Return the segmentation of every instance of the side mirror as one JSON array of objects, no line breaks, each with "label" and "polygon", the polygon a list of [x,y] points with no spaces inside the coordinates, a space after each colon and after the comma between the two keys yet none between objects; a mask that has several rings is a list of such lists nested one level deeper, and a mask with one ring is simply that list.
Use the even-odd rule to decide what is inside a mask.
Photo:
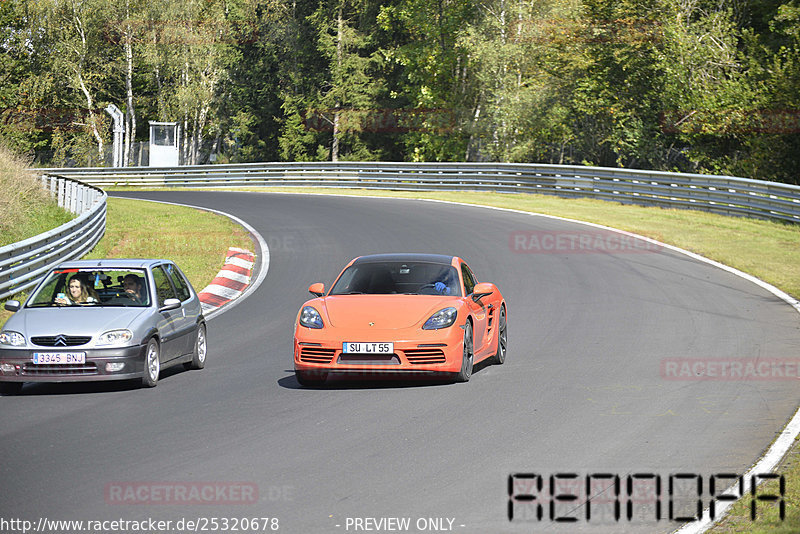
[{"label": "side mirror", "polygon": [[10,300],[5,303],[4,308],[8,311],[15,312],[19,310],[21,306],[20,302],[16,300]]},{"label": "side mirror", "polygon": [[474,288],[472,296],[473,300],[477,301],[484,297],[489,295],[497,291],[497,289],[495,285],[491,283],[477,283]]},{"label": "side mirror", "polygon": [[321,297],[323,296],[325,291],[324,284],[322,283],[315,283],[310,286],[309,285],[308,291],[312,294],[317,297]]},{"label": "side mirror", "polygon": [[181,301],[175,298],[169,298],[164,301],[164,305],[159,308],[159,312],[169,311],[180,308],[181,304]]}]

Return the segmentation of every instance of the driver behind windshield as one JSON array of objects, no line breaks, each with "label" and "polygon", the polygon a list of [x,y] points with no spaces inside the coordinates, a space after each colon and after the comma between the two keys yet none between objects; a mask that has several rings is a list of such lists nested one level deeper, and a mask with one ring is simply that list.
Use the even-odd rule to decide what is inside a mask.
[{"label": "driver behind windshield", "polygon": [[128,297],[139,303],[143,302],[142,295],[142,282],[140,276],[133,274],[126,274],[122,282],[123,288]]},{"label": "driver behind windshield", "polygon": [[447,268],[439,276],[439,280],[435,282],[434,288],[440,295],[448,295],[456,293],[457,281],[454,269]]}]

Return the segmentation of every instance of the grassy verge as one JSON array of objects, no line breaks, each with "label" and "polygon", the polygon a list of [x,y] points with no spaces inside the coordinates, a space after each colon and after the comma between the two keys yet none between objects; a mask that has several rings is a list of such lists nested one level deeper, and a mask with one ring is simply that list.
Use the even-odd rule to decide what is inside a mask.
[{"label": "grassy verge", "polygon": [[[253,250],[253,243],[248,233],[226,217],[197,209],[124,199],[108,198],[107,229],[102,239],[84,259],[114,258],[164,258],[174,260],[185,273],[196,290],[201,290],[212,280],[223,264],[228,247],[235,246]],[[3,309],[0,313],[0,326],[4,323],[11,314]],[[22,299],[24,295],[14,298]]]},{"label": "grassy verge", "polygon": [[11,244],[50,230],[71,220],[75,216],[58,206],[35,180],[35,174],[30,172],[23,160],[0,145],[0,246]]},{"label": "grassy verge", "polygon": [[224,216],[191,208],[126,199],[108,198],[107,228],[104,237],[84,259],[115,258],[166,258],[175,261],[186,274],[193,286],[199,291],[212,280],[222,265],[229,245],[253,250],[253,243],[248,233],[237,224]]},{"label": "grassy verge", "polygon": [[[726,517],[709,532],[717,534],[729,534],[743,532],[758,534],[795,534],[800,531],[800,441],[796,440],[794,446],[783,460],[776,472],[785,476],[785,518],[781,520],[778,506],[761,501],[756,501],[756,521],[751,521],[751,506],[753,499],[749,494],[735,503]],[[758,496],[780,495],[779,481],[775,480],[766,482],[758,488]]]}]

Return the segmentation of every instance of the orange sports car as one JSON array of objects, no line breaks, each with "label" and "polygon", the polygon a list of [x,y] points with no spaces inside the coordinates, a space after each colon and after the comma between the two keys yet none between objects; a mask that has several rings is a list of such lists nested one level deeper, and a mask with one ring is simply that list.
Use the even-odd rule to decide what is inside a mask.
[{"label": "orange sports car", "polygon": [[462,383],[469,380],[475,363],[491,358],[493,363],[503,364],[507,348],[507,313],[505,300],[495,284],[478,282],[467,264],[459,257],[428,254],[379,254],[359,257],[351,261],[340,274],[326,295],[323,283],[315,283],[308,288],[315,298],[304,303],[297,315],[294,338],[294,367],[297,380],[301,385],[322,385],[330,373],[353,373],[362,375],[402,373],[447,375]]}]

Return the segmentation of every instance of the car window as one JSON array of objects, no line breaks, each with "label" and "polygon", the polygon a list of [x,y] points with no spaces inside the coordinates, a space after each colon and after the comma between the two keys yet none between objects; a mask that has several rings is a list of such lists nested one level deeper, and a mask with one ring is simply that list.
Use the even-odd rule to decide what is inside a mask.
[{"label": "car window", "polygon": [[370,262],[352,265],[346,269],[332,287],[330,295],[366,294],[404,294],[461,296],[458,280],[457,272],[452,266],[427,262]]},{"label": "car window", "polygon": [[168,276],[161,265],[160,265],[153,268],[153,277],[155,284],[159,307],[164,305],[165,300],[171,298],[177,298],[177,296],[170,281]]},{"label": "car window", "polygon": [[462,275],[464,282],[464,288],[467,295],[473,294],[474,286],[476,285],[476,281],[471,271],[468,266],[463,262],[461,266],[462,271]]},{"label": "car window", "polygon": [[41,304],[48,304],[53,302],[58,293],[64,293],[66,284],[67,274],[64,272],[56,272],[50,274],[46,280],[42,284],[39,289],[28,301],[28,305]]},{"label": "car window", "polygon": [[183,302],[187,300],[192,296],[188,288],[188,284],[180,272],[175,266],[174,264],[167,264],[164,266],[174,286],[179,299]]},{"label": "car window", "polygon": [[[150,301],[146,273],[143,269],[128,269],[88,267],[86,268],[76,268],[56,269],[50,272],[26,303],[26,307],[69,307],[73,306],[128,307],[140,307],[149,306]],[[74,295],[70,291],[69,285],[74,285],[78,292]],[[81,283],[76,285],[76,279]]]}]

